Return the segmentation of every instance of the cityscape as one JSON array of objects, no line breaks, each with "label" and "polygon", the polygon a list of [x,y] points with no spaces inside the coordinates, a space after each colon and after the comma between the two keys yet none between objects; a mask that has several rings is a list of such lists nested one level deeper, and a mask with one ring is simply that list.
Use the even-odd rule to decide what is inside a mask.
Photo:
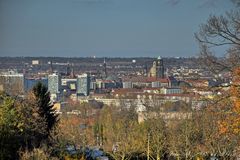
[{"label": "cityscape", "polygon": [[[45,0],[41,2],[37,0],[21,2],[1,0],[0,5],[0,32],[3,36],[0,40],[0,160],[157,160],[240,160],[240,51],[240,0],[208,0],[200,2],[186,2],[179,0],[153,1],[140,0],[124,1],[110,0],[62,0],[49,2]],[[159,9],[164,16],[160,15]]]},{"label": "cityscape", "polygon": [[[222,93],[204,89],[208,87],[213,87],[225,83],[227,86],[231,80],[228,72],[222,73],[218,75],[213,75],[207,70],[202,67],[200,63],[197,65],[190,64],[198,61],[198,58],[165,58],[158,57],[156,58],[149,58],[149,64],[141,58],[136,59],[128,58],[118,60],[115,58],[86,58],[85,62],[92,61],[91,65],[86,64],[82,66],[70,62],[62,63],[67,58],[59,58],[60,62],[46,61],[49,58],[28,58],[25,63],[23,58],[22,61],[24,66],[20,69],[2,69],[0,80],[1,84],[0,86],[1,90],[11,94],[15,94],[19,96],[24,96],[29,91],[39,82],[47,86],[50,93],[51,101],[58,106],[57,112],[62,114],[61,108],[68,103],[68,100],[83,102],[94,101],[105,105],[120,104],[120,101],[125,101],[126,105],[137,104],[139,111],[146,111],[145,101],[152,101],[160,103],[167,101],[173,102],[182,101],[189,104],[189,108],[200,108],[204,106],[205,102],[203,97],[208,98]],[[4,67],[6,68],[10,65],[4,60]],[[175,66],[173,62],[183,64],[180,66]],[[17,61],[21,58],[11,58]],[[98,62],[103,59],[102,63]]]}]

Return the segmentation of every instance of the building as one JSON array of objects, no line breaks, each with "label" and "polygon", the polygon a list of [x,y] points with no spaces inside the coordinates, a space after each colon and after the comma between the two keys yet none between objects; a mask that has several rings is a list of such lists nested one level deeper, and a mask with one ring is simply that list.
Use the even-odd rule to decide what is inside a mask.
[{"label": "building", "polygon": [[152,88],[157,88],[161,87],[161,82],[159,81],[155,81],[153,82],[152,83]]},{"label": "building", "polygon": [[96,80],[95,76],[90,76],[90,90],[91,90],[95,91],[97,89]]},{"label": "building", "polygon": [[168,76],[169,86],[174,87],[178,87],[179,86],[179,82],[172,76],[170,76],[169,78]]},{"label": "building", "polygon": [[157,78],[165,78],[165,70],[163,62],[163,59],[159,56],[157,60]]},{"label": "building", "polygon": [[39,65],[39,63],[40,65],[39,60],[32,60],[32,65]]},{"label": "building", "polygon": [[181,94],[183,92],[181,88],[173,87],[165,87],[161,89],[161,93],[164,94]]},{"label": "building", "polygon": [[133,76],[135,77],[122,77],[122,80],[123,88],[147,88],[154,87],[152,88],[162,87],[166,86],[167,87],[169,86],[169,82],[167,78],[163,78],[149,77],[137,76]]},{"label": "building", "polygon": [[96,81],[91,81],[90,84],[90,89],[92,90],[96,90]]},{"label": "building", "polygon": [[156,61],[154,61],[152,67],[151,67],[149,72],[148,77],[156,77],[157,75],[157,66]]},{"label": "building", "polygon": [[59,95],[61,92],[61,76],[59,74],[55,73],[48,75],[48,89],[51,95]]},{"label": "building", "polygon": [[24,83],[25,79],[24,74],[21,74],[14,71],[9,71],[5,73],[1,73],[0,76],[0,91],[4,91],[9,94],[15,95],[19,95],[24,94]]},{"label": "building", "polygon": [[63,96],[71,96],[72,94],[76,94],[77,87],[76,83],[77,85],[77,79],[73,78],[63,78],[61,81],[61,87],[63,91]]},{"label": "building", "polygon": [[40,82],[46,86],[47,88],[48,84],[48,79],[46,78],[25,78],[24,86],[25,90],[25,91],[29,91],[30,90],[39,82]]},{"label": "building", "polygon": [[133,88],[132,83],[133,82],[122,82],[123,88]]},{"label": "building", "polygon": [[150,77],[163,78],[161,79],[165,78],[165,70],[163,62],[163,59],[159,56],[157,60],[153,62],[153,64],[149,72],[148,77]]},{"label": "building", "polygon": [[87,96],[89,95],[90,87],[90,77],[87,73],[83,73],[85,74],[79,75],[77,77],[77,95],[80,96]]}]

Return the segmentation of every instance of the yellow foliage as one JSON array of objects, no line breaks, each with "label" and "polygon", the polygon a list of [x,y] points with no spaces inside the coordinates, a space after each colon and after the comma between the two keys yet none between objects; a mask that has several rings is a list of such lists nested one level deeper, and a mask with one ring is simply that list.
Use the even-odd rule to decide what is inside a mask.
[{"label": "yellow foliage", "polygon": [[229,112],[225,114],[226,118],[224,120],[219,123],[220,129],[220,133],[231,133],[239,135],[240,133],[240,68],[238,67],[233,71],[232,78],[232,84],[230,88],[229,97],[230,95],[229,101],[231,102],[232,106]]}]

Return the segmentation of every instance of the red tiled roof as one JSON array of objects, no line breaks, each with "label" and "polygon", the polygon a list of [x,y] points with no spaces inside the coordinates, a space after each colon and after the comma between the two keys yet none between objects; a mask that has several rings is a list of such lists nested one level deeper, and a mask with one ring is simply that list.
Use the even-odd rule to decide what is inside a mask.
[{"label": "red tiled roof", "polygon": [[114,89],[113,88],[112,93],[116,94],[123,93],[135,93],[142,92],[142,90],[141,89],[129,88],[121,88],[119,89]]},{"label": "red tiled roof", "polygon": [[162,80],[162,78],[150,77],[136,76],[134,77],[123,77],[122,80],[123,81],[139,82],[148,83],[155,82],[168,83],[168,79],[167,78],[163,78]]},{"label": "red tiled roof", "polygon": [[178,94],[163,94],[149,93],[143,92],[144,88],[143,90],[137,89],[119,89],[116,91],[111,93],[114,95],[118,94],[122,95],[126,95],[127,94],[128,96],[133,95],[131,96],[144,95],[148,96],[150,95],[160,97],[198,97],[198,95],[196,94],[182,94],[184,93]]},{"label": "red tiled roof", "polygon": [[102,83],[114,83],[114,81],[110,80],[102,80]]},{"label": "red tiled roof", "polygon": [[162,88],[158,87],[154,87],[150,88],[143,88],[143,90],[160,90]]}]

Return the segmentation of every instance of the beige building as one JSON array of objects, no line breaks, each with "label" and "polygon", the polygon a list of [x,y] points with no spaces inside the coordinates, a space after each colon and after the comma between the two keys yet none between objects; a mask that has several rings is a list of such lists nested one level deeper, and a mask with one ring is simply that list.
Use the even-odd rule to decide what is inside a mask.
[{"label": "beige building", "polygon": [[154,61],[152,66],[149,72],[148,77],[156,77],[157,75],[157,68],[156,61]]}]

